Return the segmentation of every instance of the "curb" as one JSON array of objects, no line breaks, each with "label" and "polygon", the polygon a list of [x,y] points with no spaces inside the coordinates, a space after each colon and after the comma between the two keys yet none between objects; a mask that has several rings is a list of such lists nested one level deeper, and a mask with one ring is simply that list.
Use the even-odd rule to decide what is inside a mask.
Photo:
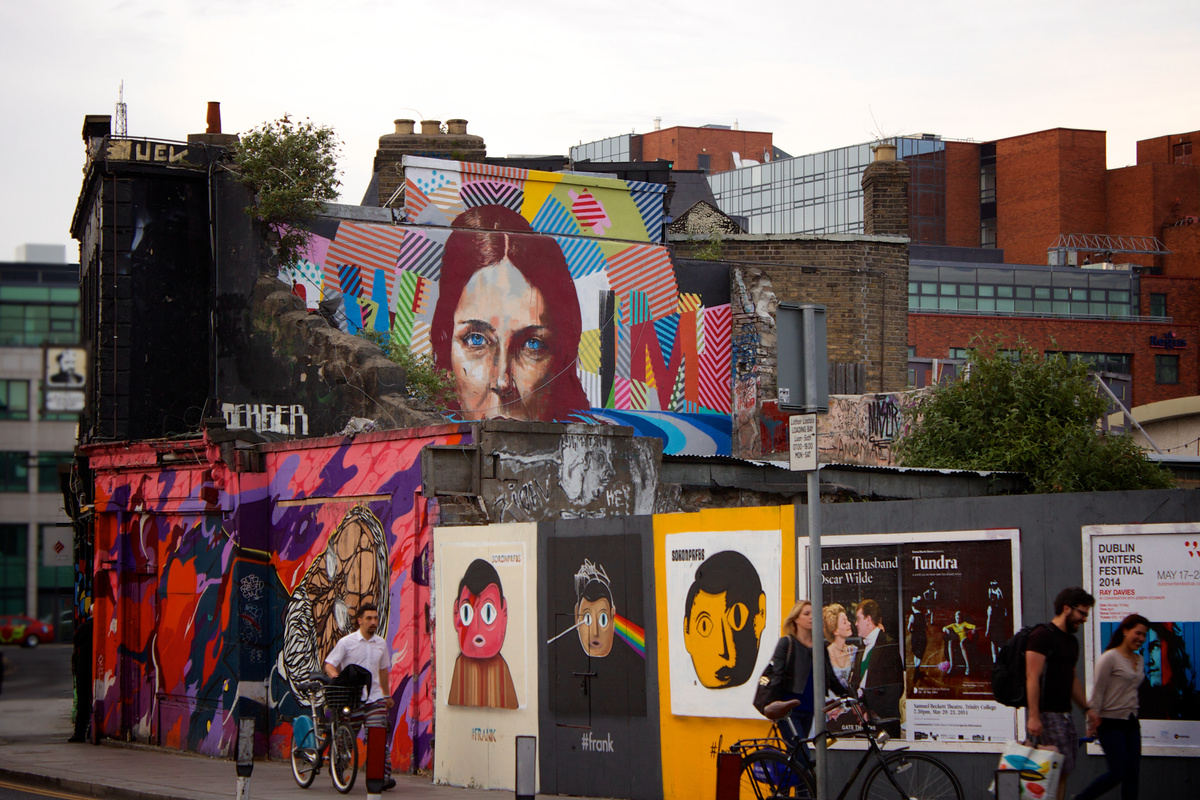
[{"label": "curb", "polygon": [[122,800],[191,800],[186,798],[146,792],[123,787],[64,778],[58,778],[37,773],[27,772],[0,766],[0,779],[33,787],[58,789],[76,794],[98,798],[112,798]]}]

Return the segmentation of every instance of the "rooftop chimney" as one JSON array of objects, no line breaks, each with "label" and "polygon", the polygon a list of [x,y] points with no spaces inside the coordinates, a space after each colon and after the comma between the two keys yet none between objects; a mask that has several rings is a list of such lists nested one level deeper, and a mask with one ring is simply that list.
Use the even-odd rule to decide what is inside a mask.
[{"label": "rooftop chimney", "polygon": [[421,131],[422,135],[440,135],[440,121],[436,120],[421,120]]},{"label": "rooftop chimney", "polygon": [[395,130],[395,134],[400,135],[412,135],[414,132],[415,121],[411,119],[394,119]]},{"label": "rooftop chimney", "polygon": [[207,127],[205,132],[208,134],[218,134],[222,133],[221,126],[220,105],[219,101],[209,101],[207,105]]},{"label": "rooftop chimney", "polygon": [[448,133],[454,135],[462,135],[467,133],[467,127],[468,121],[464,119],[451,119],[447,121]]},{"label": "rooftop chimney", "polygon": [[234,134],[223,134],[220,113],[220,102],[210,100],[207,104],[206,119],[206,132],[189,134],[186,140],[190,143],[224,147],[232,146],[238,142],[238,136]]}]

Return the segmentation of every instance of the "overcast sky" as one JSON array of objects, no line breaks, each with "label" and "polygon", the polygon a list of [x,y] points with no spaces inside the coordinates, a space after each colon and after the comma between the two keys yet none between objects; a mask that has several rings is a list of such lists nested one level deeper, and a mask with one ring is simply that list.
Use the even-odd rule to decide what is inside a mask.
[{"label": "overcast sky", "polygon": [[1136,140],[1200,129],[1200,3],[1149,0],[860,2],[625,0],[575,4],[545,0],[439,0],[423,3],[380,0],[0,0],[0,101],[4,110],[0,141],[4,162],[0,215],[0,260],[11,260],[19,243],[65,243],[70,261],[79,258],[68,229],[80,187],[84,153],[80,132],[85,113],[111,114],[123,79],[130,135],[179,140],[204,129],[206,101],[220,100],[225,132],[239,132],[289,112],[334,127],[342,139],[343,202],[358,203],[365,189],[379,136],[392,131],[394,118],[468,119],[470,132],[484,137],[491,155],[564,153],[575,143],[662,126],[720,124],[773,132],[775,144],[794,156],[889,135],[928,132],[980,142],[1059,126],[1107,130],[1109,167],[1133,164]]}]

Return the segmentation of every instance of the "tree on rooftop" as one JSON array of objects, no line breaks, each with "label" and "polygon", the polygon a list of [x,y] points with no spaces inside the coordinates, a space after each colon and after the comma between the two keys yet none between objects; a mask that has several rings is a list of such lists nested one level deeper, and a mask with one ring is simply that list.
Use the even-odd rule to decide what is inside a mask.
[{"label": "tree on rooftop", "polygon": [[245,209],[248,213],[267,224],[278,236],[278,253],[281,266],[289,266],[296,262],[311,236],[306,227],[320,212],[324,203],[336,200],[340,183],[337,164],[340,142],[332,128],[315,124],[311,120],[297,121],[285,114],[282,118],[261,125],[242,135],[233,152],[234,168],[239,180],[256,194],[256,204]]},{"label": "tree on rooftop", "polygon": [[1170,471],[1148,460],[1129,434],[1104,434],[1096,425],[1108,409],[1083,361],[1070,361],[1061,354],[1042,355],[1018,341],[1019,359],[1013,359],[998,339],[977,339],[968,357],[967,377],[937,388],[913,409],[911,431],[896,444],[902,466],[1022,472],[1029,477],[1034,492],[1075,492],[1170,488],[1175,484]]}]

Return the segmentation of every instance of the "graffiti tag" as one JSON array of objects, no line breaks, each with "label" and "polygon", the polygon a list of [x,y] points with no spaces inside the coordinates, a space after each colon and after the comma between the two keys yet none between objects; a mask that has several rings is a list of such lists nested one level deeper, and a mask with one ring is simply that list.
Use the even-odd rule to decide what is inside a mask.
[{"label": "graffiti tag", "polygon": [[229,429],[248,429],[260,433],[268,432],[291,435],[308,435],[308,419],[303,405],[237,404],[222,404],[222,413]]}]

